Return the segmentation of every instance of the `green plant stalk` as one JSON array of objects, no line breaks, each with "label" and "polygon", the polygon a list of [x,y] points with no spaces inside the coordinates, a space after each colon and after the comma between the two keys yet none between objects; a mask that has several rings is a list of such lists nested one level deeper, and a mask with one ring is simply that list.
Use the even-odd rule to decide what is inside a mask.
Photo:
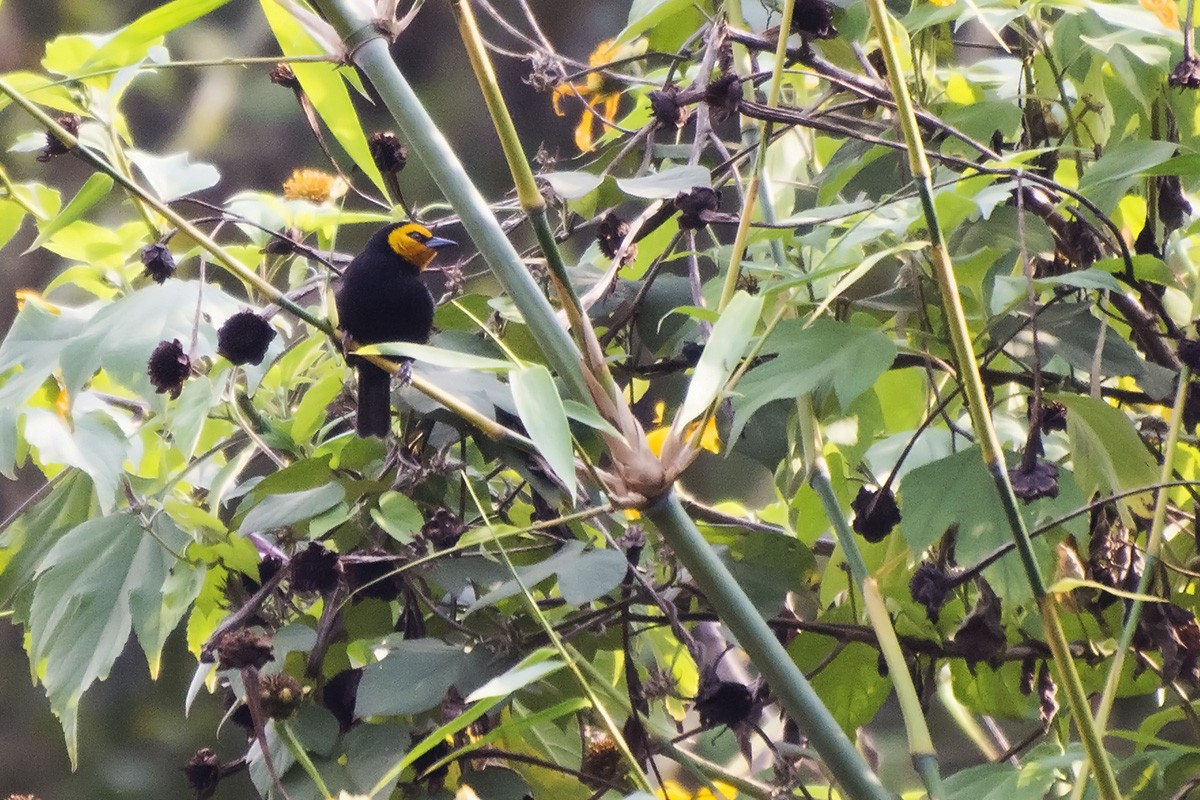
[{"label": "green plant stalk", "polygon": [[[733,245],[730,262],[723,285],[718,305],[718,311],[724,310],[735,294],[741,271],[741,263],[744,256],[751,222],[763,179],[765,168],[767,147],[771,139],[772,123],[764,120],[760,126],[759,143],[752,175],[746,190],[741,214]],[[767,104],[771,108],[778,106],[786,60],[788,32],[791,28],[795,0],[784,0],[780,29]]]},{"label": "green plant stalk", "polygon": [[313,763],[303,745],[298,741],[286,720],[276,720],[276,729],[292,756],[302,767],[323,797],[329,800],[333,797],[319,772]]},{"label": "green plant stalk", "polygon": [[411,150],[421,160],[448,201],[460,217],[464,226],[502,286],[512,299],[571,397],[590,406],[591,400],[582,373],[580,351],[558,322],[552,307],[535,282],[484,198],[472,182],[458,158],[391,57],[387,41],[365,14],[369,5],[342,0],[315,0],[315,4],[346,42],[352,62],[366,75],[401,129]]},{"label": "green plant stalk", "polygon": [[638,788],[649,793],[653,791],[649,781],[636,757],[623,737],[621,729],[582,672],[576,660],[568,650],[558,633],[546,618],[509,555],[468,479],[466,485],[486,526],[492,535],[492,539],[513,579],[521,590],[521,597],[526,609],[543,630],[555,650],[575,679],[584,695],[591,704],[593,709],[601,718],[621,753],[629,769],[629,774]]},{"label": "green plant stalk", "polygon": [[867,578],[861,585],[866,609],[891,677],[901,709],[914,767],[924,782],[930,800],[940,800],[944,795],[941,783],[939,762],[921,706],[920,700],[913,684],[903,652],[877,584],[873,578]]},{"label": "green plant stalk", "polygon": [[221,265],[243,281],[253,286],[283,308],[326,333],[333,333],[329,323],[296,304],[281,291],[265,280],[184,218],[87,148],[81,147],[77,138],[67,131],[43,110],[0,78],[0,92],[7,96],[53,135],[62,140],[67,147],[94,168],[108,175],[137,199],[161,215],[175,227],[191,237]]},{"label": "green plant stalk", "polygon": [[766,681],[775,697],[809,737],[812,745],[841,786],[843,793],[854,800],[894,800],[847,737],[765,621],[682,507],[677,494],[672,490],[643,510],[690,573],[720,617]]},{"label": "green plant stalk", "polygon": [[899,702],[906,730],[910,755],[931,800],[938,800],[942,795],[939,761],[903,651],[875,580],[870,576],[854,535],[837,498],[823,453],[823,446],[810,395],[805,394],[797,403],[805,466],[809,471],[809,483],[821,499],[827,518],[831,523],[850,569],[851,576],[863,597],[869,621],[875,633]]},{"label": "green plant stalk", "polygon": [[937,694],[947,712],[962,731],[978,749],[987,761],[997,761],[1002,754],[996,747],[971,712],[954,696],[951,676],[948,664],[939,665],[936,679],[937,685]]},{"label": "green plant stalk", "polygon": [[1003,459],[1003,453],[993,425],[951,262],[942,234],[933,200],[931,175],[915,113],[892,36],[884,0],[867,0],[872,22],[878,36],[908,153],[911,171],[919,192],[931,239],[931,258],[971,419],[984,459],[998,490],[1023,566],[1042,615],[1043,628],[1061,682],[1065,687],[1071,711],[1085,749],[1095,771],[1101,800],[1121,800],[1114,773],[1092,717],[1088,703],[1058,618],[1055,598],[1048,594],[1033,553],[1032,544],[1020,514]]}]

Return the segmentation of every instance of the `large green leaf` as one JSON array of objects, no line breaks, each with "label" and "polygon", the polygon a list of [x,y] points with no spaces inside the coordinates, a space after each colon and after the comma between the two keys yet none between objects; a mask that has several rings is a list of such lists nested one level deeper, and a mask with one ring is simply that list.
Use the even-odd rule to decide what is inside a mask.
[{"label": "large green leaf", "polygon": [[466,648],[432,639],[401,640],[395,637],[388,641],[389,653],[381,661],[365,666],[358,690],[356,711],[360,716],[415,714],[431,709],[441,703],[451,685],[456,686],[465,696],[491,677],[489,668],[490,654],[482,647]]},{"label": "large green leaf", "polygon": [[[105,679],[136,623],[138,631],[156,629],[167,619],[157,613],[161,594],[177,558],[144,528],[136,515],[120,513],[84,522],[62,537],[40,563],[30,614],[30,654],[32,662],[45,665],[43,680],[53,711],[60,718],[72,764],[77,764],[77,713],[81,695],[94,681]],[[156,633],[143,642],[149,645],[159,638]],[[156,615],[145,616],[152,604]]]},{"label": "large green leaf", "polygon": [[[332,63],[293,62],[291,66],[306,95],[330,131],[355,164],[386,197],[387,190],[374,160],[344,79]],[[281,4],[272,0],[261,0],[260,5],[283,53],[288,56],[328,55],[322,44],[315,41],[296,18]]]},{"label": "large green leaf", "polygon": [[148,48],[161,37],[226,4],[230,0],[174,0],[150,11],[119,31],[93,52],[80,70],[91,71],[130,64],[142,57]]},{"label": "large green leaf", "polygon": [[810,392],[833,390],[843,408],[848,407],[863,391],[867,390],[892,363],[895,356],[895,347],[888,337],[878,330],[819,318],[807,329],[797,320],[789,320],[780,324],[767,340],[762,352],[777,357],[751,371],[738,385],[740,396],[734,400],[734,419],[730,439],[736,439],[753,414],[764,405],[774,400],[797,397]]},{"label": "large green leaf", "polygon": [[560,592],[568,603],[579,605],[599,598],[616,587],[626,573],[628,565],[623,554],[614,550],[585,550],[584,542],[570,541],[555,554],[539,563],[518,569],[520,583],[514,579],[505,581],[477,599],[467,610],[468,614],[521,592],[521,584],[530,589],[553,575],[558,575]]},{"label": "large green leaf", "polygon": [[738,291],[719,317],[696,366],[682,406],[677,414],[677,424],[684,425],[702,414],[718,396],[733,371],[739,364],[752,338],[762,310],[763,298]]},{"label": "large green leaf", "polygon": [[515,404],[521,420],[541,455],[566,488],[567,496],[573,500],[575,494],[576,482],[572,437],[563,404],[550,372],[543,365],[531,365],[513,371],[510,375],[510,383]]},{"label": "large green leaf", "polygon": [[1042,800],[1070,763],[1062,756],[1046,762],[1035,758],[1027,758],[1020,767],[1014,768],[1011,763],[987,764],[962,770],[948,777],[944,782],[947,800]]},{"label": "large green leaf", "polygon": [[[1154,459],[1135,429],[1128,415],[1101,400],[1082,395],[1059,394],[1051,397],[1067,406],[1067,434],[1071,444],[1071,455],[1078,483],[1086,496],[1110,494],[1155,483],[1158,478],[1158,468]],[[1136,513],[1146,517],[1151,514],[1152,494],[1147,493],[1132,496],[1121,501]]]},{"label": "large green leaf", "polygon": [[332,482],[316,488],[295,492],[268,495],[250,508],[242,520],[241,527],[245,532],[254,532],[289,526],[295,523],[313,518],[334,507],[345,498],[345,489],[340,483]]},{"label": "large green leaf", "polygon": [[39,234],[32,244],[26,249],[26,253],[36,249],[56,233],[81,217],[109,194],[113,185],[113,178],[103,173],[96,173],[89,178],[59,214],[40,225]]}]

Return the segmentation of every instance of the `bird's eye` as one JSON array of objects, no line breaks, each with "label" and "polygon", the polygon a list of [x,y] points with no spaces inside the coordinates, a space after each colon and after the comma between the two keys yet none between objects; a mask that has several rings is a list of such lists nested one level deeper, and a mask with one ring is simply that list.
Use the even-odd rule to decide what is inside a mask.
[{"label": "bird's eye", "polygon": [[419,243],[423,244],[429,240],[430,236],[427,235],[419,231],[412,231],[409,235],[412,239]]}]

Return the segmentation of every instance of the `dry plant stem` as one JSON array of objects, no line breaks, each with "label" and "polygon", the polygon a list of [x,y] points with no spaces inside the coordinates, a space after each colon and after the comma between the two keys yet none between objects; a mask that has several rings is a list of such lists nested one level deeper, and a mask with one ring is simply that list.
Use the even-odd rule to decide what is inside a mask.
[{"label": "dry plant stem", "polygon": [[1061,628],[1054,596],[1048,595],[1006,470],[1001,447],[991,419],[985,392],[976,361],[951,261],[943,239],[932,196],[930,172],[912,103],[892,36],[890,18],[882,0],[868,0],[872,24],[878,36],[909,156],[910,168],[919,190],[931,240],[931,258],[971,418],[986,466],[993,476],[1023,566],[1042,615],[1044,632],[1053,655],[1060,682],[1065,688],[1070,708],[1086,752],[1091,760],[1101,800],[1121,800],[1114,773],[1091,715],[1085,694]]}]

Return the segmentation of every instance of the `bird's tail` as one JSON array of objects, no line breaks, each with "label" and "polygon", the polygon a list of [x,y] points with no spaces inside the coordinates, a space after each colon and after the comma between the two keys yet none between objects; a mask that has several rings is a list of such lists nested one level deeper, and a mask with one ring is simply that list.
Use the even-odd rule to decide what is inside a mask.
[{"label": "bird's tail", "polygon": [[390,388],[391,376],[386,372],[368,363],[361,363],[357,366],[358,382],[358,402],[356,422],[356,429],[359,436],[364,437],[375,436],[386,437],[391,428],[391,407]]}]

